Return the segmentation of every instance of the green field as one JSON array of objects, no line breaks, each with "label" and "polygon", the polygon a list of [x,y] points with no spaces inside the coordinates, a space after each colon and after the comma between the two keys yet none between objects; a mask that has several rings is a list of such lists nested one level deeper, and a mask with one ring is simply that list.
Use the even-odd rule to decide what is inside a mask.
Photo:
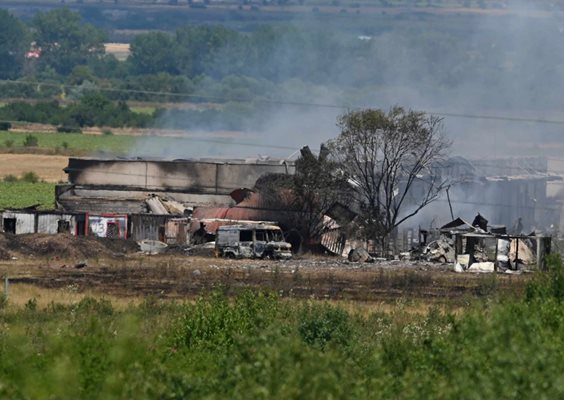
[{"label": "green field", "polygon": [[55,197],[55,184],[42,182],[35,183],[23,182],[0,182],[0,209],[13,208],[23,208],[38,205],[43,209],[51,209],[54,207]]},{"label": "green field", "polygon": [[42,310],[32,297],[24,307],[0,303],[0,398],[19,399],[301,399],[363,399],[382,398],[405,399],[559,399],[564,393],[564,306],[564,276],[561,269],[547,276],[539,275],[530,283],[524,298],[482,298],[455,312],[431,308],[428,312],[414,313],[401,302],[390,310],[364,313],[319,301],[282,300],[274,293],[245,292],[230,300],[219,291],[206,295],[193,303],[181,304],[149,299],[137,306],[115,307],[109,300],[86,298],[72,305],[52,303]]},{"label": "green field", "polygon": [[131,111],[135,112],[135,113],[151,115],[155,112],[156,108],[157,107],[151,106],[130,106]]},{"label": "green field", "polygon": [[[38,148],[63,151],[74,153],[88,153],[98,151],[108,151],[114,153],[124,153],[132,146],[136,139],[135,137],[122,135],[96,135],[72,133],[47,133],[35,132],[30,135],[37,137],[38,143]],[[0,151],[4,152],[13,149],[20,149],[24,148],[24,142],[29,133],[24,133],[4,131],[0,131]]]}]

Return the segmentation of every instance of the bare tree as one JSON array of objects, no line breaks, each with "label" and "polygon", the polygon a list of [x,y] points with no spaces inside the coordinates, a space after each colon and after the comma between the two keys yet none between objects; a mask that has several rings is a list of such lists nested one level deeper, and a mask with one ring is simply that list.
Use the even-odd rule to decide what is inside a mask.
[{"label": "bare tree", "polygon": [[351,198],[350,188],[344,176],[340,171],[336,162],[330,158],[328,149],[322,144],[319,156],[315,156],[307,146],[301,149],[301,155],[296,161],[296,170],[294,175],[271,175],[260,178],[256,185],[265,206],[272,209],[285,210],[280,215],[285,225],[300,235],[306,248],[312,249],[319,244],[321,237],[328,229],[328,220],[325,216],[328,210],[336,203],[340,202],[346,204]]},{"label": "bare tree", "polygon": [[388,112],[371,109],[349,112],[339,117],[338,124],[341,130],[340,135],[329,143],[332,155],[341,165],[343,171],[356,193],[367,238],[378,239],[384,251],[389,236],[398,225],[417,214],[424,207],[436,199],[447,186],[447,182],[431,172],[431,168],[444,156],[451,144],[442,134],[442,118],[398,107],[394,107]]}]

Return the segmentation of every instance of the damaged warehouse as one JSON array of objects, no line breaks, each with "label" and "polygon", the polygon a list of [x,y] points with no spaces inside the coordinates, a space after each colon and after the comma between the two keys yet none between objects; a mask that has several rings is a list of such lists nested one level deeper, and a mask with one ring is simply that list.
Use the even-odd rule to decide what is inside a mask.
[{"label": "damaged warehouse", "polygon": [[505,227],[495,226],[489,226],[487,220],[479,213],[471,224],[460,218],[454,220],[446,224],[432,234],[436,239],[426,245],[421,255],[425,260],[446,263],[453,263],[456,272],[470,271],[485,272],[504,271],[508,272],[529,269],[544,269],[545,256],[551,252],[551,244],[552,238],[532,233],[528,235],[507,234]]},{"label": "damaged warehouse", "polygon": [[[70,158],[66,171],[69,177],[69,183],[56,187],[56,203],[59,209],[93,213],[108,212],[129,214],[131,221],[131,237],[137,240],[147,239],[164,241],[169,235],[163,233],[163,223],[156,227],[147,227],[150,216],[174,214],[181,225],[179,236],[186,235],[186,241],[190,241],[190,235],[197,234],[200,229],[206,232],[200,236],[212,240],[219,226],[244,221],[253,222],[285,220],[284,213],[278,210],[267,210],[257,193],[251,189],[261,177],[271,174],[292,175],[295,171],[294,162],[285,160],[223,160],[213,159],[191,160],[151,160],[129,159],[105,160]],[[140,237],[139,231],[151,232]]]},{"label": "damaged warehouse", "polygon": [[164,215],[148,214],[117,214],[107,213],[103,214],[72,212],[47,211],[23,209],[22,210],[6,210],[1,213],[3,232],[17,235],[38,233],[53,234],[69,234],[73,236],[94,236],[102,238],[123,239],[129,239],[137,241],[148,240],[158,240],[167,244],[186,245],[189,241],[189,218],[181,216],[168,214]]},{"label": "damaged warehouse", "polygon": [[[268,177],[293,176],[296,172],[296,162],[266,159],[232,160],[209,159],[195,160],[113,159],[70,158],[66,170],[70,183],[58,185],[56,191],[57,211],[8,210],[3,213],[2,230],[16,234],[40,232],[112,237],[137,241],[150,240],[181,245],[214,241],[219,226],[255,223],[277,224],[284,230],[286,241],[290,243],[294,252],[300,250],[305,239],[296,224],[303,223],[305,213],[298,213],[293,209],[274,206],[261,189]],[[549,199],[540,195],[553,178],[542,174],[520,178],[530,183],[521,186],[521,180],[481,177],[479,169],[472,167],[472,162],[459,158],[449,160],[441,170],[443,175],[456,176],[459,182],[451,187],[452,202],[456,210],[460,201],[457,193],[465,193],[470,186],[474,192],[480,192],[486,184],[486,193],[502,192],[512,187],[507,203],[498,209],[505,211],[495,215],[496,221],[506,221],[518,215],[512,208],[513,203],[522,205],[517,211],[530,210],[531,196],[538,196],[537,203],[547,205]],[[461,236],[464,243],[472,241],[470,234],[485,234],[480,240],[505,239],[535,240],[512,231],[508,235],[491,227],[477,231],[474,226],[459,219],[436,230],[419,230],[409,227],[398,229],[392,236],[393,251],[387,258],[409,251],[414,247],[427,247],[426,259],[453,263],[467,252],[458,245]],[[362,247],[373,254],[379,252],[374,241],[360,240],[356,236],[362,229],[362,222],[358,218],[356,201],[341,202],[332,198],[330,206],[326,207],[319,226],[318,249],[323,252],[346,257],[352,249]],[[550,247],[540,238],[542,244],[532,246],[536,255]],[[537,218],[541,211],[532,209],[523,219]],[[301,156],[317,159],[308,149],[304,148]],[[433,242],[433,231],[443,234],[441,241]],[[409,196],[416,196],[418,188],[414,187]],[[525,247],[519,242],[521,256]],[[501,266],[501,262],[493,257],[494,262]],[[441,216],[437,216],[444,220],[444,206]],[[460,265],[471,267],[468,262]],[[281,188],[282,195],[289,196]]]}]

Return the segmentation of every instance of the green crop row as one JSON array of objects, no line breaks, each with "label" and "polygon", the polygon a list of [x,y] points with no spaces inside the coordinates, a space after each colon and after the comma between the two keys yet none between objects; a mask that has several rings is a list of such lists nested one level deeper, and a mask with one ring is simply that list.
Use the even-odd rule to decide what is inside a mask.
[{"label": "green crop row", "polygon": [[20,181],[14,182],[6,182],[2,181],[0,184],[0,209],[13,208],[23,208],[35,205],[39,205],[39,208],[46,209],[53,208],[55,200],[55,184],[51,183],[41,182],[33,183]]}]

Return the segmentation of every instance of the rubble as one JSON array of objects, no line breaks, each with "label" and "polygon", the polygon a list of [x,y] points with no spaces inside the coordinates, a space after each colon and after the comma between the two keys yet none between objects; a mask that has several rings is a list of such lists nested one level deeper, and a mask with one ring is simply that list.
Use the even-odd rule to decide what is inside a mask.
[{"label": "rubble", "polygon": [[472,272],[494,272],[495,270],[495,264],[492,262],[486,261],[488,262],[476,262],[469,266],[467,270],[467,271]]},{"label": "rubble", "polygon": [[351,262],[359,263],[369,262],[373,262],[375,261],[370,255],[366,249],[362,248],[355,248],[350,250],[348,254],[348,260]]},{"label": "rubble", "polygon": [[52,258],[62,258],[83,260],[90,258],[117,257],[120,254],[133,252],[137,251],[137,244],[125,241],[105,240],[92,237],[80,237],[63,234],[40,234],[10,235],[0,234],[0,252],[10,252],[22,254],[30,256],[40,256]]},{"label": "rubble", "polygon": [[510,247],[508,255],[510,264],[512,269],[516,270],[524,268],[528,266],[535,261],[535,257],[532,250],[529,245],[525,240],[521,239],[513,239],[510,244]]},{"label": "rubble", "polygon": [[454,262],[455,256],[455,252],[452,240],[447,238],[443,238],[432,242],[424,249],[423,254],[424,258],[428,261],[433,262],[440,262],[445,263],[450,262]]},{"label": "rubble", "polygon": [[142,252],[149,255],[154,255],[163,253],[168,247],[169,246],[165,243],[160,241],[154,240],[143,240],[138,242],[141,252]]}]

